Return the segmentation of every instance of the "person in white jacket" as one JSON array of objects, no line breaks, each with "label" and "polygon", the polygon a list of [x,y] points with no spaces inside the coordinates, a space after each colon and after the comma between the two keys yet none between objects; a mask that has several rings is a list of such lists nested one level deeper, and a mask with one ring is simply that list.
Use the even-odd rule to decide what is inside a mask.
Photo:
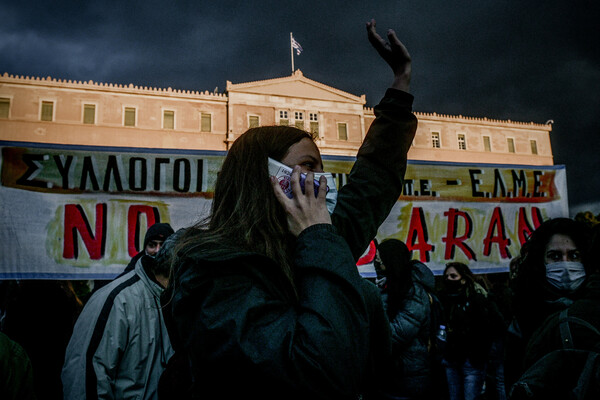
[{"label": "person in white jacket", "polygon": [[135,269],[118,278],[95,293],[87,303],[77,321],[67,349],[62,374],[64,399],[157,399],[158,381],[173,351],[164,322],[160,305],[160,297],[168,280],[168,267],[149,256],[145,255],[136,262]]}]

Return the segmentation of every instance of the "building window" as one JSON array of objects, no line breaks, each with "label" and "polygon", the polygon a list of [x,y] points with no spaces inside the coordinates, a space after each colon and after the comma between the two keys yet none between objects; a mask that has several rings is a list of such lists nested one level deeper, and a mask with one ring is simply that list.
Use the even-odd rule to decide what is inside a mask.
[{"label": "building window", "polygon": [[0,98],[0,118],[9,118],[10,103],[10,99],[8,98]]},{"label": "building window", "polygon": [[310,131],[310,132],[314,139],[319,137],[319,131],[318,114],[316,113],[309,113]]},{"label": "building window", "polygon": [[304,114],[305,113],[296,111],[295,114],[295,126],[300,129],[304,130]]},{"label": "building window", "polygon": [[280,110],[279,113],[279,125],[283,125],[285,126],[289,125],[288,112],[285,110]]},{"label": "building window", "polygon": [[341,140],[348,140],[347,124],[345,123],[338,123],[337,125],[338,135],[338,139]]},{"label": "building window", "polygon": [[466,143],[466,139],[464,134],[458,134],[458,148],[461,150],[466,150],[467,148]]},{"label": "building window", "polygon": [[201,113],[201,132],[212,132],[212,115],[209,113]]},{"label": "building window", "polygon": [[488,136],[483,136],[484,151],[489,152],[491,152],[491,144],[490,137]]},{"label": "building window", "polygon": [[514,140],[513,138],[507,138],[508,152],[513,153],[515,153],[515,149]]},{"label": "building window", "polygon": [[260,120],[259,116],[254,116],[252,115],[248,117],[248,127],[251,128],[255,128],[260,126]]},{"label": "building window", "polygon": [[435,148],[439,148],[441,147],[440,140],[440,136],[439,132],[431,132],[432,147]]},{"label": "building window", "polygon": [[537,144],[536,140],[530,140],[531,150],[532,154],[537,155],[538,153]]},{"label": "building window", "polygon": [[172,130],[176,127],[174,125],[175,123],[175,112],[171,110],[163,110],[163,129],[168,129]]},{"label": "building window", "polygon": [[95,116],[95,105],[93,104],[84,104],[83,109],[83,123],[86,124],[94,124],[96,123]]},{"label": "building window", "polygon": [[40,117],[42,121],[52,121],[53,119],[53,107],[54,103],[51,101],[42,101],[41,110],[41,117]]},{"label": "building window", "polygon": [[132,107],[125,107],[124,110],[124,126],[128,126],[132,127],[136,126],[136,109]]}]

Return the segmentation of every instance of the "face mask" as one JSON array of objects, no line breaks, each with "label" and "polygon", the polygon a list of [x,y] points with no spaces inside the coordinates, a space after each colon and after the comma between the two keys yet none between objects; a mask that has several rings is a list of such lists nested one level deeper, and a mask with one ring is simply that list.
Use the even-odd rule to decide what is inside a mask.
[{"label": "face mask", "polygon": [[551,263],[546,265],[546,277],[549,283],[561,291],[572,292],[578,289],[586,278],[586,273],[583,264],[579,262],[562,261],[560,262]]},{"label": "face mask", "polygon": [[337,203],[337,196],[338,192],[337,191],[335,179],[331,173],[314,173],[314,179],[319,182],[320,177],[324,175],[327,180],[327,184],[328,190],[326,194],[326,205],[329,213],[332,214],[334,210]]},{"label": "face mask", "polygon": [[451,280],[447,279],[443,282],[445,287],[449,293],[458,293],[459,291],[462,286],[462,284],[460,280]]},{"label": "face mask", "polygon": [[[268,158],[268,167],[270,176],[275,176],[278,180],[287,197],[292,198],[292,191],[290,181],[290,179],[293,169],[271,158]],[[321,176],[325,176],[327,183],[326,205],[329,213],[332,214],[337,202],[337,190],[334,177],[331,173],[314,173],[315,189],[315,196],[318,192],[319,180]],[[304,190],[304,181],[307,175],[303,173],[300,176],[300,184],[302,189]]]}]

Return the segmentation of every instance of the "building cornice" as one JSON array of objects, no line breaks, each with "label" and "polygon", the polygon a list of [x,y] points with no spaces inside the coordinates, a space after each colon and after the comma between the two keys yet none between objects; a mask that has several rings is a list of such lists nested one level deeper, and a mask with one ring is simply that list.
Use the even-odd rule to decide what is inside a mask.
[{"label": "building cornice", "polygon": [[[530,129],[533,127],[545,131],[552,132],[552,124],[550,123],[543,124],[531,122],[525,122],[509,120],[492,119],[485,117],[472,117],[460,115],[453,115],[441,114],[434,112],[430,113],[414,111],[414,115],[419,119],[430,121],[446,122],[468,124],[484,126],[490,126],[495,128],[504,127]],[[374,116],[374,109],[369,107],[363,107],[365,115],[370,115]]]},{"label": "building cornice", "polygon": [[0,83],[4,83],[8,84],[15,83],[22,85],[61,88],[65,88],[77,90],[88,90],[126,94],[148,95],[155,96],[194,99],[227,101],[227,95],[224,93],[217,93],[206,91],[194,91],[169,88],[160,88],[134,85],[131,83],[127,85],[119,84],[95,82],[91,80],[87,81],[82,81],[53,78],[49,76],[45,78],[14,75],[5,72],[0,78]]},{"label": "building cornice", "polygon": [[524,122],[508,120],[491,119],[486,117],[472,117],[460,115],[456,116],[452,115],[439,114],[434,112],[433,113],[415,112],[414,114],[419,118],[431,121],[449,122],[478,125],[485,125],[497,127],[504,126],[514,128],[529,128],[533,127],[549,132],[553,129],[551,124],[542,124],[531,122]]}]

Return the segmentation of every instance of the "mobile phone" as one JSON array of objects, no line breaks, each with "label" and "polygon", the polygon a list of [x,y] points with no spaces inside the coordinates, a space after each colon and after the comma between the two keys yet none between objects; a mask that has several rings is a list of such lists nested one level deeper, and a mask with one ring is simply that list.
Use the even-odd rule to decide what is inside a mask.
[{"label": "mobile phone", "polygon": [[[293,198],[291,183],[291,176],[293,169],[269,157],[268,160],[268,170],[270,176],[275,176],[278,180],[280,186],[288,198]],[[304,194],[305,192],[305,186],[306,174],[301,172],[300,177],[300,186]],[[318,180],[313,180],[314,186],[314,191],[315,197],[317,197],[319,190],[320,185]],[[328,190],[327,186],[325,190]]]}]

